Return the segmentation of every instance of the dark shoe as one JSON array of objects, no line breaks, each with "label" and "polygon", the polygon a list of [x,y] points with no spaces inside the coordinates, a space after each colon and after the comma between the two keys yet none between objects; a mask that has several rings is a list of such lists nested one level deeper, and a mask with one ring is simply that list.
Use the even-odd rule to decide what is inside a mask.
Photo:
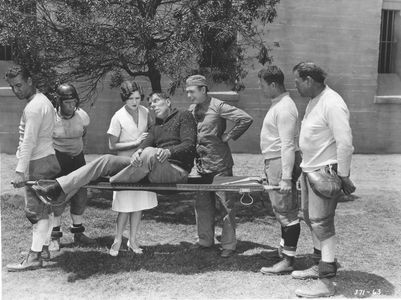
[{"label": "dark shoe", "polygon": [[27,256],[21,263],[17,264],[8,264],[7,267],[8,272],[17,272],[22,271],[33,270],[38,269],[43,267],[43,264],[40,252],[34,252],[30,250]]},{"label": "dark shoe", "polygon": [[83,233],[75,233],[74,236],[74,243],[76,244],[88,246],[93,246],[97,244],[96,240],[91,238],[90,238]]},{"label": "dark shoe", "polygon": [[235,250],[229,249],[223,249],[220,255],[223,258],[228,258],[234,255],[235,254]]},{"label": "dark shoe", "polygon": [[48,245],[44,245],[42,249],[41,256],[42,260],[47,261],[49,261],[51,259],[50,250],[49,252],[49,247]]},{"label": "dark shoe", "polygon": [[329,297],[334,295],[335,293],[335,288],[333,283],[328,279],[319,279],[309,286],[304,286],[296,290],[295,293],[298,297],[312,298]]},{"label": "dark shoe", "polygon": [[291,274],[294,279],[302,279],[300,280],[309,279],[315,279],[319,278],[319,266],[317,265],[313,265],[313,266],[307,269],[303,270],[297,270],[292,272]]},{"label": "dark shoe", "polygon": [[37,184],[33,185],[32,188],[38,195],[40,197],[44,197],[47,201],[51,202],[55,202],[60,195],[62,191],[61,187],[57,181],[55,180],[47,181],[45,186]]},{"label": "dark shoe", "polygon": [[191,251],[192,250],[206,250],[211,249],[213,245],[209,246],[204,246],[198,243],[196,243],[190,246]]},{"label": "dark shoe", "polygon": [[288,259],[284,257],[284,259],[275,264],[271,267],[265,267],[261,268],[260,272],[266,275],[282,275],[291,273],[294,270],[293,265],[293,258]]}]

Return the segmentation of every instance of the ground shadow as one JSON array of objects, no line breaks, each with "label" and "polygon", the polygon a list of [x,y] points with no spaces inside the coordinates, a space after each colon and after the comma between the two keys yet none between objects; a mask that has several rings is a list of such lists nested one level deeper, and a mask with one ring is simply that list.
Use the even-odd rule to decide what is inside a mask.
[{"label": "ground shadow", "polygon": [[117,257],[111,257],[108,253],[108,249],[113,241],[113,236],[108,236],[97,239],[100,249],[96,250],[92,248],[78,248],[70,249],[71,245],[65,245],[60,252],[55,253],[51,261],[47,263],[46,267],[49,272],[62,269],[67,275],[67,280],[70,281],[85,279],[98,274],[110,274],[140,270],[146,270],[152,272],[161,272],[187,275],[205,272],[218,271],[241,271],[258,272],[262,266],[272,265],[280,259],[277,255],[263,256],[259,255],[261,250],[272,253],[276,253],[276,248],[260,244],[247,241],[238,241],[236,254],[229,258],[220,258],[220,248],[216,245],[207,250],[191,249],[192,243],[184,242],[175,245],[169,244],[147,246],[143,246],[144,252],[141,256],[126,250],[126,240],[123,241],[123,249]]},{"label": "ground shadow", "polygon": [[[194,203],[194,193],[190,192],[186,192],[184,193],[175,193],[166,195],[158,194],[158,206],[150,210],[144,210],[143,219],[152,220],[159,222],[174,224],[180,224],[191,225],[195,224]],[[240,204],[239,199],[240,198],[239,194],[234,194],[231,196],[236,198],[237,223],[253,222],[256,219],[263,218],[267,216],[274,216],[271,204],[267,193],[258,192],[252,193],[253,201],[254,201],[252,205],[246,206]],[[96,191],[94,190],[89,198],[88,206],[100,209],[111,209],[112,193],[109,191]],[[216,202],[216,206],[218,214],[222,215],[223,210],[219,202]]]},{"label": "ground shadow", "polygon": [[338,275],[335,280],[336,284],[336,290],[338,295],[342,295],[347,298],[367,298],[371,297],[376,298],[380,298],[384,296],[390,296],[394,295],[395,289],[394,285],[389,282],[388,280],[381,276],[371,273],[359,271],[345,270],[339,270]]}]

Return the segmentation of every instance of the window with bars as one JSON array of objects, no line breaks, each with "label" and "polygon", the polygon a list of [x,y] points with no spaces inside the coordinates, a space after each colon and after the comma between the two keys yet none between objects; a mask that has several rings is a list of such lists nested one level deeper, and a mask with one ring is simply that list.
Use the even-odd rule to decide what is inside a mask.
[{"label": "window with bars", "polygon": [[395,73],[395,58],[397,47],[396,30],[395,23],[396,13],[399,13],[399,11],[393,10],[387,10],[382,10],[381,24],[380,37],[379,56],[378,69],[378,73]]}]

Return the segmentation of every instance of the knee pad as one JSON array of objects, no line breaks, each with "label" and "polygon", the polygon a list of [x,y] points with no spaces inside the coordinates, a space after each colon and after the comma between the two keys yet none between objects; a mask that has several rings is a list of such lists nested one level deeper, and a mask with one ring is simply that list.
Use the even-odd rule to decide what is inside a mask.
[{"label": "knee pad", "polygon": [[319,219],[311,219],[310,221],[312,230],[320,241],[326,240],[327,239],[335,235],[334,219],[334,215],[330,215],[326,217]]},{"label": "knee pad", "polygon": [[25,214],[27,218],[31,223],[33,225],[37,223],[40,219],[36,213],[26,210],[25,209]]}]

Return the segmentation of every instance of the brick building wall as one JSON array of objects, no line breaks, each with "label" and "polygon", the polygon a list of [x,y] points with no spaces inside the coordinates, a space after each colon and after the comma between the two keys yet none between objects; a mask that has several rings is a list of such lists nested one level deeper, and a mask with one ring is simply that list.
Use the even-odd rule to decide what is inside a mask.
[{"label": "brick building wall", "polygon": [[[286,76],[286,85],[296,102],[302,118],[306,105],[306,99],[299,98],[293,82],[292,68],[297,62],[307,60],[314,61],[326,70],[329,75],[327,83],[343,96],[351,111],[351,125],[353,130],[355,150],[359,153],[401,153],[401,131],[397,128],[401,115],[401,105],[393,104],[375,104],[374,99],[378,88],[377,84],[378,76],[377,71],[382,0],[285,0],[280,3],[278,10],[278,17],[263,35],[273,47],[272,53],[275,64],[282,68]],[[253,60],[248,62],[248,75],[244,81],[246,88],[231,103],[248,112],[255,120],[250,129],[238,140],[230,143],[234,152],[259,153],[259,133],[264,116],[270,104],[261,97],[258,87],[257,73],[262,66]],[[108,153],[106,132],[112,115],[122,105],[117,89],[109,90],[106,82],[94,106],[87,109],[92,119],[88,132],[88,140],[87,153]],[[13,98],[10,91],[0,90],[0,106],[1,120],[0,140],[2,152],[14,153],[17,142],[17,131],[19,116],[23,105]],[[173,96],[175,105],[180,108],[187,108],[189,104],[182,91]],[[211,90],[221,90],[225,87],[215,86]],[[146,87],[150,87],[145,79],[141,83]],[[0,71],[4,70],[4,66],[0,65]],[[0,82],[0,86],[4,86],[5,82]],[[167,80],[162,84],[167,87]]]}]

